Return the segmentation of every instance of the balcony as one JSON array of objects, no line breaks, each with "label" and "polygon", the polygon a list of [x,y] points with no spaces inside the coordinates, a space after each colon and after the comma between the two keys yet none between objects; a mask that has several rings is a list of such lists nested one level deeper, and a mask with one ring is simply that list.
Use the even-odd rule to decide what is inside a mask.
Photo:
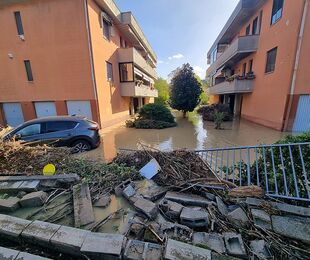
[{"label": "balcony", "polygon": [[120,83],[121,89],[121,94],[122,96],[131,97],[158,97],[158,91],[155,89],[150,88],[149,86],[143,85],[139,85],[139,86],[134,82],[122,82],[124,83]]},{"label": "balcony", "polygon": [[207,71],[207,76],[214,74],[217,70],[223,66],[232,66],[238,62],[252,53],[257,51],[258,47],[259,37],[259,35],[248,35],[250,36],[245,36],[239,37],[228,46],[223,53],[219,56],[215,62],[211,64]]},{"label": "balcony", "polygon": [[230,81],[225,81],[221,83],[215,85],[209,88],[208,89],[208,93],[211,95],[227,94],[244,93],[249,93],[253,92],[254,84],[254,80],[252,79],[241,79],[243,80],[237,79],[232,80],[234,81],[228,82]]},{"label": "balcony", "polygon": [[147,74],[154,79],[158,78],[155,70],[144,58],[135,48],[119,48],[118,51],[118,58],[120,63],[133,62],[135,65],[136,66],[145,73]]}]

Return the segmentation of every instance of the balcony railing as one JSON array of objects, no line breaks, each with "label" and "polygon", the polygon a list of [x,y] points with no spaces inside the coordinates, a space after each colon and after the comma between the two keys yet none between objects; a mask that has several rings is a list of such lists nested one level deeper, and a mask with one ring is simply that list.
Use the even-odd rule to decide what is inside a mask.
[{"label": "balcony railing", "polygon": [[120,63],[125,62],[132,62],[141,70],[147,74],[154,79],[158,78],[155,70],[144,58],[135,48],[119,48],[118,51],[119,61]]},{"label": "balcony railing", "polygon": [[123,82],[120,84],[121,88],[121,94],[122,96],[133,97],[158,97],[158,91],[155,89],[145,85],[138,85],[134,82]]},{"label": "balcony railing", "polygon": [[242,59],[254,52],[258,50],[259,35],[248,35],[250,36],[245,36],[239,37],[229,45],[223,53],[219,56],[215,62],[211,64],[207,71],[207,76],[217,72],[215,71],[225,65],[232,66]]},{"label": "balcony railing", "polygon": [[253,92],[254,84],[254,80],[252,79],[239,79],[237,78],[232,81],[225,81],[221,83],[217,84],[213,86],[208,89],[209,94],[214,95],[224,94],[241,93],[249,93]]}]

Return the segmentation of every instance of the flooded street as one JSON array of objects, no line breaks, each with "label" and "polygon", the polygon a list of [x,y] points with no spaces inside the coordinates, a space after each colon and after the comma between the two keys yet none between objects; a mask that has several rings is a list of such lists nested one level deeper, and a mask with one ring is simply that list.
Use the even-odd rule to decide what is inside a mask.
[{"label": "flooded street", "polygon": [[245,120],[236,120],[232,122],[226,122],[222,124],[223,130],[215,130],[213,122],[203,122],[200,116],[195,113],[190,113],[188,118],[182,118],[181,113],[175,112],[176,119],[178,126],[173,128],[169,128],[160,130],[136,129],[126,128],[123,124],[101,130],[102,139],[102,143],[100,147],[83,155],[93,159],[104,159],[109,161],[115,157],[117,150],[121,148],[136,149],[139,142],[164,151],[183,148],[192,149],[203,149],[219,147],[225,147],[264,144],[268,144],[276,141],[287,134],[282,132],[278,131],[255,124]]}]

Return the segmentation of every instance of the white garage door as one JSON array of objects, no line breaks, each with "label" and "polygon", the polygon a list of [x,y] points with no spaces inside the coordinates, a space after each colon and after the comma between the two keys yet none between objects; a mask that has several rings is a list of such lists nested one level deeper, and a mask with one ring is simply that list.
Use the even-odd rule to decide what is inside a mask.
[{"label": "white garage door", "polygon": [[23,112],[22,111],[21,104],[19,103],[4,103],[3,106],[4,113],[7,124],[13,127],[14,127],[24,122]]},{"label": "white garage door", "polygon": [[92,115],[90,102],[88,101],[67,101],[67,107],[69,116],[70,115],[79,115],[87,117],[88,119],[92,119]]},{"label": "white garage door", "polygon": [[50,116],[56,116],[57,114],[55,104],[54,102],[35,102],[35,106],[36,114],[38,118]]},{"label": "white garage door", "polygon": [[299,98],[299,100],[294,122],[293,127],[293,132],[297,132],[310,131],[310,95],[301,95]]}]

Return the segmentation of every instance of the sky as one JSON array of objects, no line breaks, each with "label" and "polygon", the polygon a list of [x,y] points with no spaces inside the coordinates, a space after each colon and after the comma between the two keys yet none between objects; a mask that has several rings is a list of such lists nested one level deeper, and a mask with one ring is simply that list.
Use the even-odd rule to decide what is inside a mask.
[{"label": "sky", "polygon": [[238,0],[114,0],[122,11],[131,11],[135,17],[158,57],[157,72],[160,77],[167,78],[172,71],[183,64],[189,62],[194,69],[195,73],[203,79],[205,78],[205,72],[207,68],[207,53],[216,38],[228,19],[238,2]]}]

